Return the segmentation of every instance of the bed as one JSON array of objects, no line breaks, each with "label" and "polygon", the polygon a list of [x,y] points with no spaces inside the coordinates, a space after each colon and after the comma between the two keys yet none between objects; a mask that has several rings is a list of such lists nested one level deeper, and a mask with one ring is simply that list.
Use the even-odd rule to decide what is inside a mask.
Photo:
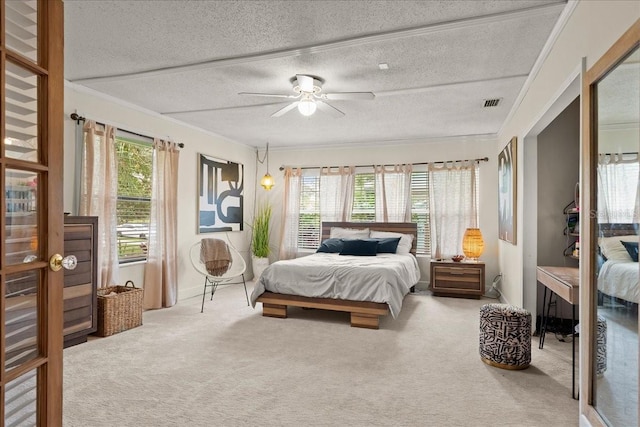
[{"label": "bed", "polygon": [[599,238],[599,254],[601,261],[598,273],[597,284],[600,298],[603,294],[617,299],[636,304],[640,303],[640,271],[637,259],[637,251],[638,237],[635,224],[599,224],[599,230],[602,237]]},{"label": "bed", "polygon": [[[391,314],[394,318],[399,314],[404,297],[419,280],[420,274],[415,256],[417,232],[416,223],[380,223],[326,222],[322,224],[321,243],[333,237],[342,237],[341,232],[370,230],[372,237],[394,237],[383,233],[396,233],[402,235],[400,253],[377,253],[373,256],[341,255],[337,253],[318,253],[294,259],[275,262],[266,269],[256,283],[250,301],[254,307],[259,301],[263,306],[263,316],[286,318],[288,306],[349,312],[351,317],[351,327],[378,329],[380,316]],[[345,238],[348,240],[368,240],[364,235]]]}]

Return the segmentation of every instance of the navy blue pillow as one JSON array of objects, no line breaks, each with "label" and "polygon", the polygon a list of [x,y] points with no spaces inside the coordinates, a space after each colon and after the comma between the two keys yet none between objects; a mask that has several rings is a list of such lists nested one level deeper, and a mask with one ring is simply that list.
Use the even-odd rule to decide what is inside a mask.
[{"label": "navy blue pillow", "polygon": [[329,239],[325,239],[317,250],[317,252],[324,253],[340,253],[343,247],[343,240],[339,238],[331,238]]},{"label": "navy blue pillow", "polygon": [[621,241],[627,251],[634,262],[638,262],[638,242],[631,242]]},{"label": "navy blue pillow", "polygon": [[376,256],[378,245],[378,240],[367,239],[369,240],[343,240],[343,248],[339,255],[369,256]]},{"label": "navy blue pillow", "polygon": [[381,238],[371,239],[377,241],[378,243],[377,249],[377,253],[391,253],[395,254],[400,240],[400,236],[395,238]]}]

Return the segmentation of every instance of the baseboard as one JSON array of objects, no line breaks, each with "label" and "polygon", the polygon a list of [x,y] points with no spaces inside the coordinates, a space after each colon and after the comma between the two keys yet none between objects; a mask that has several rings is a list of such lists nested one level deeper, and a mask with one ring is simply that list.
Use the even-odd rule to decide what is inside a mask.
[{"label": "baseboard", "polygon": [[178,297],[178,301],[179,301],[191,298],[198,296],[202,296],[203,288],[202,284],[197,286],[193,286],[186,288],[179,288]]},{"label": "baseboard", "polygon": [[[191,286],[187,288],[179,288],[178,293],[178,301],[186,300],[187,299],[197,297],[202,297],[203,291],[203,283],[195,286]],[[247,291],[250,295],[253,290],[253,286],[254,282],[246,280]],[[222,289],[227,286],[242,286],[241,280],[239,284],[235,283],[223,284],[220,285],[219,289]]]},{"label": "baseboard", "polygon": [[[554,333],[558,333],[562,335],[571,335],[573,327],[572,326],[572,319],[568,319],[553,317],[549,317],[547,327],[547,332]],[[536,318],[535,327],[535,331],[534,335],[538,335],[540,328],[542,316],[538,315]],[[577,324],[577,318],[576,321]]]},{"label": "baseboard", "polygon": [[429,290],[430,282],[426,281],[418,281],[415,286],[415,289],[421,291]]}]

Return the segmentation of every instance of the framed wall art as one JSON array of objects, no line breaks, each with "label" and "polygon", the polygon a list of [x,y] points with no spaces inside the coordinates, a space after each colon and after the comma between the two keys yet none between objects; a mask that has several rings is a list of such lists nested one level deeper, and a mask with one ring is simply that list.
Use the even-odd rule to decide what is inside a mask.
[{"label": "framed wall art", "polygon": [[243,202],[244,168],[242,164],[220,159],[202,154],[198,154],[198,182],[199,188],[198,211],[198,233],[237,231],[243,230]]},{"label": "framed wall art", "polygon": [[517,152],[517,138],[513,137],[507,144],[505,148],[501,151],[498,157],[499,187],[499,205],[498,209],[499,217],[499,238],[516,245],[516,214],[517,210],[516,201]]}]

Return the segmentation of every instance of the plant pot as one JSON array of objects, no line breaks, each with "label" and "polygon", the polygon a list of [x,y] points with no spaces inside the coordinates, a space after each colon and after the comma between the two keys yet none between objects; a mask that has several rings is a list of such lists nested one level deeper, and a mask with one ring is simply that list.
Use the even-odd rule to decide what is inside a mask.
[{"label": "plant pot", "polygon": [[254,276],[255,281],[257,281],[260,277],[261,276],[263,271],[268,267],[269,263],[269,259],[264,257],[257,257],[253,255],[252,256],[252,268]]}]

